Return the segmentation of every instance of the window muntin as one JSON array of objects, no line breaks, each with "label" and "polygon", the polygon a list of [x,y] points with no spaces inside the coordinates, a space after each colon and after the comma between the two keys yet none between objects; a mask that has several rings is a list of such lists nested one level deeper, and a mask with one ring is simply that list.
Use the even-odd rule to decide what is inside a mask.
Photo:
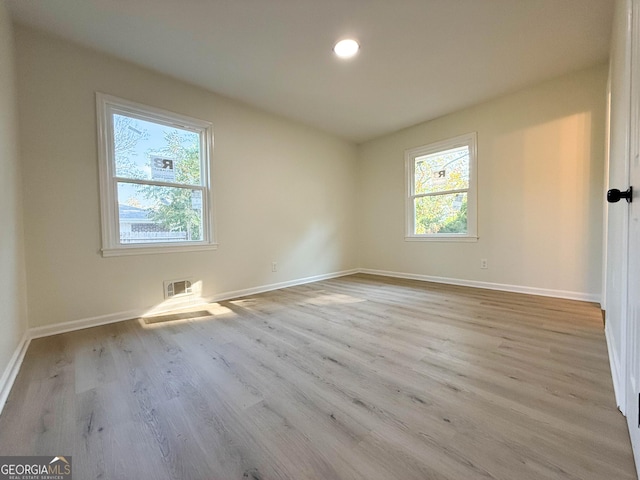
[{"label": "window muntin", "polygon": [[212,225],[212,207],[210,187],[210,157],[212,142],[212,124],[98,93],[97,97],[101,146],[100,150],[101,198],[103,229],[103,256],[214,248]]},{"label": "window muntin", "polygon": [[406,238],[412,240],[453,240],[457,239],[472,240],[476,238],[476,134],[473,133],[406,151],[407,187],[407,229]]}]

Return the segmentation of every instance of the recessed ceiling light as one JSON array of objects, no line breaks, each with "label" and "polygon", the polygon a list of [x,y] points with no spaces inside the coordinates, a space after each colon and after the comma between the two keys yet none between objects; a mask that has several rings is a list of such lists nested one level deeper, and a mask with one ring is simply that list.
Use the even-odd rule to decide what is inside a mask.
[{"label": "recessed ceiling light", "polygon": [[348,58],[352,57],[357,54],[360,47],[356,41],[352,39],[345,39],[340,41],[335,45],[333,50],[338,57],[343,58]]}]

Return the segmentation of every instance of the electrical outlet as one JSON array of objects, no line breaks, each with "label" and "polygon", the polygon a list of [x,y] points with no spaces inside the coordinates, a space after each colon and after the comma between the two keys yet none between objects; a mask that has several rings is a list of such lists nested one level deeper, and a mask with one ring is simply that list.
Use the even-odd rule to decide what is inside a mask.
[{"label": "electrical outlet", "polygon": [[480,262],[480,268],[483,269],[488,269],[488,260],[486,259],[481,259]]},{"label": "electrical outlet", "polygon": [[272,262],[272,272],[277,272],[277,262]]}]

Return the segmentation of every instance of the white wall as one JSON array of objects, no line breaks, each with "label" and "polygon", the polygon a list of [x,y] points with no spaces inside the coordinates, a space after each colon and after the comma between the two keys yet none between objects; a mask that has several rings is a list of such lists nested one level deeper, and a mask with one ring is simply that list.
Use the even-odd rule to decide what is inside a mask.
[{"label": "white wall", "polygon": [[[22,160],[26,195],[24,204],[30,325],[35,327],[134,310],[163,303],[163,280],[189,277],[202,282],[202,296],[207,297],[222,293],[356,268],[355,190],[356,148],[353,144],[136,66],[22,27],[16,27]],[[214,127],[213,165],[218,251],[108,258],[101,257],[95,101],[97,91],[212,122]],[[279,272],[271,273],[271,261],[278,262]]]},{"label": "white wall", "polygon": [[[630,3],[626,0],[617,0],[613,25],[610,61],[609,83],[611,92],[610,103],[609,188],[626,189],[629,180],[628,168],[630,102],[630,50],[629,21]],[[627,247],[627,209],[619,204],[608,205],[607,222],[607,250],[606,293],[606,332],[616,396],[619,407],[625,412],[624,398],[625,324],[623,320],[626,315],[626,280],[627,272],[626,257],[623,253]]]},{"label": "white wall", "polygon": [[[16,113],[16,92],[12,26],[4,0],[0,0],[0,379],[4,377],[11,358],[19,345],[20,341],[26,330],[26,313],[25,272],[23,246],[23,231],[21,207],[21,183],[19,169],[17,120]],[[3,386],[0,380],[0,390]]]},{"label": "white wall", "polygon": [[[359,151],[360,213],[360,267],[370,269],[433,276],[537,289],[570,297],[598,299],[601,291],[602,206],[605,116],[606,66],[602,65],[562,77],[533,87],[363,144]],[[478,133],[478,227],[479,241],[475,243],[404,242],[404,180],[404,150],[473,131]],[[480,270],[480,258],[488,258],[489,270]]]}]

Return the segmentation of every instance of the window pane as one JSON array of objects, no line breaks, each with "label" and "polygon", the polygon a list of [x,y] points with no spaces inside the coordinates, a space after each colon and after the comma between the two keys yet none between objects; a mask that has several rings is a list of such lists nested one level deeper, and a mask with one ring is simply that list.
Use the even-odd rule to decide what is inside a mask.
[{"label": "window pane", "polygon": [[118,182],[118,201],[120,240],[120,244],[202,241],[202,191],[185,188],[155,186]]},{"label": "window pane", "polygon": [[119,114],[113,114],[113,146],[115,157],[115,168],[116,176],[126,178],[152,180],[183,184],[201,185],[200,135],[195,132],[138,119]]},{"label": "window pane", "polygon": [[421,156],[415,158],[415,194],[433,193],[443,191],[462,189],[467,189],[469,186],[469,167],[470,163],[469,150],[469,146],[463,146],[427,155]]},{"label": "window pane", "polygon": [[467,234],[467,193],[457,193],[422,197],[414,199],[415,223],[415,234],[458,233],[463,234]]}]

